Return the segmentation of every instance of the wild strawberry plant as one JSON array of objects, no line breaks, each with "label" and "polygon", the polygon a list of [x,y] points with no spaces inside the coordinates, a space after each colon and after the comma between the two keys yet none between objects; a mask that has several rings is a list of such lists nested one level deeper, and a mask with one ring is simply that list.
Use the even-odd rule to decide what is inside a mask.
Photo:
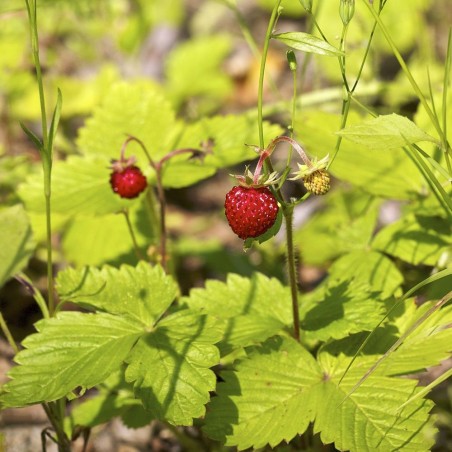
[{"label": "wild strawberry plant", "polygon": [[[197,69],[186,80],[180,75],[189,55],[207,44],[201,40],[186,44],[172,54],[169,65],[168,94],[156,83],[144,80],[110,82],[103,99],[80,129],[77,140],[78,153],[59,160],[53,157],[60,117],[64,112],[60,90],[49,122],[39,49],[37,2],[26,0],[40,104],[41,134],[22,123],[23,130],[40,152],[42,171],[28,176],[18,190],[21,202],[0,211],[2,224],[0,280],[2,284],[14,276],[31,291],[43,315],[19,348],[1,316],[2,330],[18,354],[0,394],[2,408],[42,404],[52,427],[44,433],[64,452],[76,436],[117,416],[134,429],[157,419],[175,429],[181,440],[205,449],[274,447],[283,450],[319,450],[331,442],[338,451],[430,450],[435,441],[434,404],[414,378],[405,378],[450,358],[452,329],[450,246],[452,207],[450,195],[451,161],[450,130],[447,125],[452,48],[450,32],[439,94],[431,81],[420,87],[398,49],[388,28],[390,0],[324,2],[327,11],[334,2],[335,27],[323,29],[320,3],[304,0],[286,5],[306,15],[309,32],[276,30],[284,14],[283,1],[272,1],[266,35],[263,39],[258,84],[257,112],[210,116],[212,101],[200,100],[196,117],[183,116],[185,96],[218,92],[217,101],[224,100],[230,83],[215,69],[217,60],[200,58],[208,77],[202,89],[196,87]],[[246,249],[255,247],[278,263],[284,253],[288,277],[254,271],[241,275],[238,270],[183,294],[177,282],[177,260],[183,253],[183,239],[169,236],[167,190],[190,186],[257,157],[256,169],[235,177],[236,186],[225,192],[225,218]],[[413,119],[396,113],[379,114],[360,92],[360,84],[367,81],[373,45],[384,39],[421,106]],[[319,108],[298,110],[297,72],[305,74],[311,57],[329,74],[334,62],[341,103],[339,114]],[[270,46],[284,52],[282,45],[288,46],[287,63],[294,77],[292,107],[264,103],[264,82]],[[31,229],[39,240],[46,239],[48,302],[22,270],[35,249]],[[298,261],[328,269],[324,278],[309,292],[299,283]],[[389,199],[404,202],[400,218],[388,224],[378,223],[379,208]],[[61,253],[73,266],[60,267],[54,282],[52,233],[58,229],[62,237]],[[297,212],[321,194],[322,205],[301,228],[295,221]],[[212,41],[218,60],[228,48],[227,37]],[[184,425],[199,428],[197,438],[182,436]],[[303,195],[287,195],[287,188],[303,183]],[[247,33],[246,23],[233,2],[227,2]],[[366,36],[365,48],[356,53],[352,44]],[[263,121],[271,113],[280,113],[281,123]],[[76,310],[65,310],[68,303],[78,306]],[[330,32],[340,37],[338,43],[329,37]],[[450,370],[431,386],[450,376]],[[422,305],[412,297],[421,293]]]}]

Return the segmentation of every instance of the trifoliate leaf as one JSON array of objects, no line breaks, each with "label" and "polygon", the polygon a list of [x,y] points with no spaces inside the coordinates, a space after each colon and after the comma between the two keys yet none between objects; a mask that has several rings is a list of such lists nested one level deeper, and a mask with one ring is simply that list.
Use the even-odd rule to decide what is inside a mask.
[{"label": "trifoliate leaf", "polygon": [[345,55],[341,51],[322,39],[307,33],[301,32],[286,32],[272,35],[272,38],[279,40],[288,46],[297,50],[300,50],[304,52],[336,57]]},{"label": "trifoliate leaf", "polygon": [[[131,204],[131,200],[123,200],[112,191],[109,181],[111,171],[108,167],[110,163],[107,159],[96,156],[87,157],[73,156],[64,161],[55,164],[52,174],[52,208],[54,212],[62,214],[73,214],[100,215],[118,212]],[[19,194],[29,210],[36,212],[44,212],[43,179],[41,174],[31,176],[24,184],[19,187]]]},{"label": "trifoliate leaf", "polygon": [[372,242],[372,248],[401,259],[409,263],[416,265],[421,264],[434,266],[437,262],[440,255],[447,247],[451,245],[451,232],[450,223],[445,218],[417,215],[406,215],[399,220],[381,229]]},{"label": "trifoliate leaf", "polygon": [[219,351],[213,344],[221,338],[222,324],[212,317],[200,316],[189,311],[181,311],[163,319],[154,330],[141,338],[127,359],[129,365],[126,371],[126,380],[134,383],[135,395],[141,399],[146,410],[158,419],[165,420],[175,425],[192,425],[193,419],[205,414],[205,405],[209,399],[209,391],[215,390],[216,376],[209,368],[219,363]]},{"label": "trifoliate leaf", "polygon": [[60,272],[57,279],[57,287],[60,298],[65,301],[70,301],[88,307],[131,318],[146,326],[153,326],[159,319],[173,301],[177,293],[177,287],[171,277],[167,276],[160,266],[152,267],[146,262],[141,262],[135,267],[124,265],[117,269],[106,265],[101,269],[90,267],[78,270],[69,268]]},{"label": "trifoliate leaf", "polygon": [[379,252],[366,250],[355,250],[341,257],[335,261],[329,270],[331,278],[344,281],[350,280],[367,285],[374,291],[381,292],[381,298],[385,299],[393,295],[403,282],[403,277],[391,260]]},{"label": "trifoliate leaf", "polygon": [[53,318],[39,321],[36,326],[39,333],[27,337],[23,343],[25,348],[16,355],[15,361],[20,365],[12,368],[8,374],[11,380],[3,386],[0,401],[3,407],[18,407],[45,401],[57,400],[79,387],[83,389],[92,387],[102,382],[112,373],[117,370],[142,332],[142,327],[133,320],[105,314],[85,314],[77,312],[62,312]]},{"label": "trifoliate leaf", "polygon": [[308,351],[292,339],[276,337],[268,340],[264,345],[253,350],[248,358],[241,361],[237,367],[237,372],[226,371],[221,374],[225,381],[217,386],[217,397],[212,398],[206,418],[205,431],[209,437],[223,442],[228,446],[237,445],[240,451],[249,447],[260,448],[267,444],[274,446],[284,440],[289,441],[296,435],[304,432],[314,417],[316,407],[311,402],[310,389],[322,381],[322,375],[318,365]]},{"label": "trifoliate leaf", "polygon": [[249,447],[258,448],[269,444],[273,447],[283,440],[289,441],[297,434],[304,433],[310,422],[314,422],[314,431],[319,432],[323,443],[335,443],[336,449],[354,452],[400,450],[413,451],[428,451],[434,440],[426,436],[426,430],[433,425],[428,413],[433,403],[420,399],[412,402],[399,412],[398,407],[417,391],[415,381],[374,375],[368,378],[357,391],[350,395],[350,391],[372,362],[373,357],[359,358],[341,383],[338,382],[351,358],[343,355],[335,357],[325,351],[321,352],[317,363],[308,351],[292,339],[278,337],[270,339],[260,347],[253,348],[237,366],[237,371],[221,373],[225,383],[219,383],[216,396],[210,402],[204,430],[211,437],[242,450]]},{"label": "trifoliate leaf", "polygon": [[21,205],[17,205],[0,211],[0,227],[1,231],[0,238],[0,287],[11,277],[23,269],[26,265],[34,250],[34,246],[30,224],[26,213]]},{"label": "trifoliate leaf", "polygon": [[373,330],[384,314],[384,305],[377,297],[378,293],[371,291],[368,286],[356,284],[352,281],[330,281],[307,296],[308,300],[302,298],[300,313],[301,321],[301,329],[303,336],[307,340],[314,339],[324,341],[332,338],[339,339],[354,333]]},{"label": "trifoliate leaf", "polygon": [[337,134],[355,143],[363,145],[370,149],[377,150],[383,150],[396,149],[405,146],[408,142],[412,144],[422,141],[430,141],[436,144],[437,140],[423,131],[411,121],[408,118],[395,114],[383,115],[376,118],[365,121],[359,124],[347,127],[337,132]]},{"label": "trifoliate leaf", "polygon": [[251,279],[232,274],[228,275],[226,283],[212,280],[207,281],[205,289],[192,289],[189,297],[184,299],[190,308],[199,312],[217,316],[226,322],[225,333],[219,348],[225,353],[236,348],[243,347],[261,342],[284,329],[289,328],[292,323],[290,290],[275,279],[270,279],[260,273],[254,273]]}]

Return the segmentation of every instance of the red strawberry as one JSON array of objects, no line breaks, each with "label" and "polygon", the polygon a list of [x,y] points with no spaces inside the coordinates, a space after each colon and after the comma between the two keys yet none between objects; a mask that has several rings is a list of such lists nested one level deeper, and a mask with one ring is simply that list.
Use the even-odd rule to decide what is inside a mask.
[{"label": "red strawberry", "polygon": [[112,166],[113,171],[110,177],[110,184],[114,192],[123,198],[135,198],[147,188],[147,181],[140,168],[134,165],[122,167],[121,164],[115,165],[115,161]]},{"label": "red strawberry", "polygon": [[277,217],[279,207],[275,198],[271,192],[267,187],[254,188],[254,187],[235,186],[227,193],[224,206],[227,219],[232,230],[236,234],[243,240],[260,236],[273,226]]}]

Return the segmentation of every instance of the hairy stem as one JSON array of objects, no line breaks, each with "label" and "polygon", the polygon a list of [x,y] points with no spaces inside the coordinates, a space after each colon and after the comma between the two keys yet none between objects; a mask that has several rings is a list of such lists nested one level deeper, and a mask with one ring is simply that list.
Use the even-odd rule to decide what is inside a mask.
[{"label": "hairy stem", "polygon": [[[298,290],[294,248],[292,222],[293,206],[285,201],[280,189],[274,189],[276,195],[282,206],[282,209],[286,224],[287,263],[292,303],[294,330],[294,338],[299,342],[299,324],[298,301]],[[271,36],[279,15],[281,0],[278,0],[273,9],[266,32],[261,61],[258,90],[258,122],[259,140],[260,148],[264,150],[263,115],[263,90],[266,62]],[[265,166],[268,172],[274,172],[273,167],[269,156],[265,160]],[[270,156],[277,142],[277,138],[269,146],[266,150]],[[284,141],[295,142],[290,137],[284,137],[285,139],[279,141]]]},{"label": "hairy stem", "polygon": [[285,219],[286,229],[286,243],[287,265],[288,274],[291,292],[293,320],[293,336],[298,342],[300,339],[300,325],[299,316],[298,293],[298,289],[296,265],[294,248],[293,237],[293,206],[287,205],[283,207],[283,214]]}]

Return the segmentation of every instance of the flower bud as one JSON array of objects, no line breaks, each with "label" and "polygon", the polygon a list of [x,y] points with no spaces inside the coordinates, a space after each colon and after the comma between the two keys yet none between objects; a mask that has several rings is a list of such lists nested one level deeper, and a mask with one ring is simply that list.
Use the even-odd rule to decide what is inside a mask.
[{"label": "flower bud", "polygon": [[351,20],[354,14],[355,8],[355,1],[353,0],[340,0],[340,5],[339,10],[340,16],[345,27],[346,27]]},{"label": "flower bud", "polygon": [[297,69],[297,62],[296,57],[293,51],[292,50],[288,50],[286,54],[287,59],[289,64],[289,67],[292,72],[295,72]]}]

